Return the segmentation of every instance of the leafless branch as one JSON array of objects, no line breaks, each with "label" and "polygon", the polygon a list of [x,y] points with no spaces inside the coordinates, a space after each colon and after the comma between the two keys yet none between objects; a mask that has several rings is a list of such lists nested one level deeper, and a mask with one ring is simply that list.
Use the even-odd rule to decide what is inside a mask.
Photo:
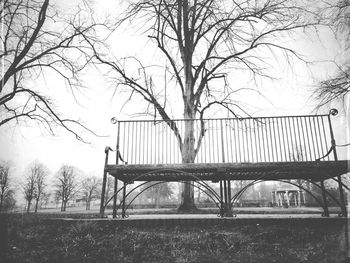
[{"label": "leafless branch", "polygon": [[[1,45],[0,56],[2,60],[1,66],[0,85],[0,126],[19,119],[27,119],[42,123],[48,130],[53,131],[51,125],[57,125],[62,127],[75,135],[77,139],[84,141],[75,129],[78,127],[91,132],[81,121],[61,117],[48,96],[40,95],[46,93],[35,88],[28,88],[27,79],[35,80],[46,75],[49,70],[64,80],[74,96],[75,91],[83,86],[79,76],[81,72],[91,60],[90,49],[82,39],[82,35],[97,42],[104,41],[96,37],[96,28],[106,26],[105,22],[101,24],[94,21],[82,8],[77,8],[76,13],[69,17],[60,17],[49,0],[38,0],[34,1],[26,0],[19,1],[7,0],[2,3],[0,14],[0,24],[2,31],[0,38]],[[78,125],[73,130],[68,124]],[[25,106],[20,102],[26,101]]]}]

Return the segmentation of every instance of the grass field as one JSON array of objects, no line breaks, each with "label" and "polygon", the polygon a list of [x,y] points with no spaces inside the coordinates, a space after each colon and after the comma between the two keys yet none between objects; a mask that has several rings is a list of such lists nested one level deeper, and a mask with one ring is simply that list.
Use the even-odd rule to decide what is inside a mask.
[{"label": "grass field", "polygon": [[[321,214],[323,211],[321,207],[303,207],[299,208],[295,207],[284,208],[276,207],[234,207],[233,212],[239,214]],[[154,209],[153,208],[147,209],[134,209],[132,208],[127,210],[127,213],[131,215],[138,214],[178,214],[177,209],[170,208],[166,208]],[[94,206],[91,210],[86,211],[84,207],[68,207],[66,213],[71,214],[79,213],[80,214],[95,214],[99,213],[99,207]],[[218,208],[202,208],[195,212],[197,213],[206,214],[216,214],[219,212]],[[42,209],[38,211],[40,213],[49,214],[53,213],[60,214],[60,208],[48,208],[46,209]],[[337,214],[341,211],[339,207],[329,207],[329,211],[332,213]],[[105,212],[106,215],[112,215],[112,209],[106,209]],[[119,215],[122,211],[118,210]]]},{"label": "grass field", "polygon": [[84,214],[41,213],[36,215],[32,214],[12,214],[1,217],[1,249],[0,262],[120,262],[292,262],[342,262],[345,256],[345,239],[346,221],[338,218],[307,220],[301,218],[284,221],[279,220],[247,221],[241,220],[229,225],[212,224],[208,221],[201,226],[201,221],[189,225],[167,224],[163,225],[151,224],[144,226],[137,226],[122,224],[115,220],[68,220],[52,219],[57,217],[87,218],[96,218],[97,214],[92,213]]}]

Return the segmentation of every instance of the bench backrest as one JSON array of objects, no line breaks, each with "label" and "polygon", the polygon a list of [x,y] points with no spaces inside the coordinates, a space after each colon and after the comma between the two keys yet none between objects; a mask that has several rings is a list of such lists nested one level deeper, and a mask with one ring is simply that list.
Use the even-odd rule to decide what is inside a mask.
[{"label": "bench backrest", "polygon": [[117,144],[122,158],[129,164],[171,164],[182,163],[181,145],[184,139],[185,123],[192,122],[194,130],[194,143],[197,148],[199,140],[200,144],[194,163],[251,162],[296,162],[323,160],[334,160],[334,153],[330,154],[332,149],[333,134],[330,115],[308,115],[306,116],[289,116],[221,119],[170,120],[122,121],[117,121]]}]

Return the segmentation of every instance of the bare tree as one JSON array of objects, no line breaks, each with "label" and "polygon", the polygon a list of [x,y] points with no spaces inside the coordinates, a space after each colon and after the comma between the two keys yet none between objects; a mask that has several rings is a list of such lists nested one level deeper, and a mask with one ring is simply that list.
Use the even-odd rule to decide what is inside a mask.
[{"label": "bare tree", "polygon": [[46,179],[48,175],[48,168],[44,165],[38,161],[34,161],[33,163],[28,166],[26,173],[28,175],[26,175],[23,187],[23,191],[25,198],[27,202],[27,211],[29,214],[31,206],[33,199],[35,202],[35,207],[34,211],[37,212],[38,208],[38,205],[44,194],[45,189],[47,185],[46,184]]},{"label": "bare tree", "polygon": [[35,169],[30,168],[27,172],[27,174],[25,177],[23,187],[23,191],[24,197],[27,203],[27,207],[26,209],[27,213],[29,213],[33,199],[35,199],[36,191],[36,178]]},{"label": "bare tree", "polygon": [[48,174],[48,168],[44,165],[38,162],[35,162],[33,168],[34,170],[35,168],[35,189],[36,187],[35,196],[35,212],[37,212],[39,203],[45,196],[46,195],[45,190],[47,186],[46,181]]},{"label": "bare tree", "polygon": [[40,205],[38,206],[43,207],[43,206],[45,207],[49,204],[51,195],[50,193],[45,191],[44,193],[43,191],[42,197],[40,199]]},{"label": "bare tree", "polygon": [[7,164],[0,164],[0,213],[1,213],[14,206],[15,201],[14,198],[14,192],[12,188],[11,189],[10,176],[10,166]]},{"label": "bare tree", "polygon": [[54,201],[56,206],[57,209],[61,200],[61,195],[60,191],[56,191],[56,189],[54,193],[53,192],[54,197]]},{"label": "bare tree", "polygon": [[[153,42],[162,57],[152,60],[152,65],[143,65],[141,58],[127,57],[120,60],[100,54],[98,45],[90,42],[98,62],[108,66],[116,73],[116,85],[126,87],[131,93],[129,100],[141,97],[148,103],[147,112],[155,117],[160,116],[167,123],[177,137],[183,163],[193,163],[198,152],[206,129],[203,121],[199,138],[195,141],[193,121],[185,121],[183,138],[180,134],[177,125],[172,120],[170,100],[176,101],[176,95],[182,102],[182,117],[187,120],[202,118],[214,109],[222,108],[236,117],[247,113],[236,100],[237,93],[245,88],[236,85],[236,79],[246,75],[255,82],[260,78],[272,78],[270,61],[275,60],[287,63],[294,58],[303,59],[291,46],[286,44],[293,33],[302,32],[317,25],[318,21],[317,14],[312,9],[312,3],[308,2],[309,7],[304,6],[302,1],[276,0],[263,1],[249,0],[242,1],[210,0],[178,1],[158,0],[139,0],[131,3],[120,23],[129,22],[144,25],[141,31]],[[180,209],[189,210],[195,208],[194,201],[193,186],[185,184],[183,188],[182,201]],[[163,64],[157,64],[158,61],[167,61]],[[164,69],[163,75],[158,68]]]},{"label": "bare tree", "polygon": [[90,206],[91,202],[94,198],[98,198],[100,196],[100,192],[101,180],[99,179],[95,176],[91,176],[91,177],[86,178],[82,181],[81,186],[81,192],[83,193],[85,201],[86,201],[86,210],[90,210]]},{"label": "bare tree", "polygon": [[67,165],[63,165],[59,170],[57,174],[56,190],[56,194],[57,198],[59,195],[61,202],[61,212],[66,211],[67,202],[73,198],[74,198],[78,191],[79,190],[78,186],[77,177],[76,179],[77,172],[76,168]]},{"label": "bare tree", "polygon": [[[315,98],[319,103],[318,107],[321,107],[330,103],[334,101],[339,101],[344,102],[346,98],[350,91],[350,62],[348,56],[345,61],[340,64],[336,63],[338,69],[335,74],[331,77],[327,79],[320,81],[318,86],[315,91]],[[350,0],[339,0],[334,3],[327,3],[324,11],[327,16],[329,25],[331,26],[344,44],[344,54],[348,53],[350,46]]]},{"label": "bare tree", "polygon": [[85,15],[82,9],[77,9],[76,13],[68,18],[62,17],[49,0],[2,0],[0,8],[0,26],[1,30],[0,39],[1,44],[0,53],[1,62],[0,89],[0,127],[8,122],[24,123],[29,120],[36,121],[46,128],[49,132],[54,133],[52,126],[58,125],[73,133],[81,141],[81,137],[73,129],[85,128],[79,121],[61,117],[55,108],[52,99],[45,95],[43,91],[29,85],[28,80],[34,81],[44,77],[50,72],[63,79],[73,92],[82,85],[78,75],[88,60],[86,48],[79,39],[83,33],[85,38],[89,38],[90,32],[94,31],[96,24],[90,24],[86,23]]}]

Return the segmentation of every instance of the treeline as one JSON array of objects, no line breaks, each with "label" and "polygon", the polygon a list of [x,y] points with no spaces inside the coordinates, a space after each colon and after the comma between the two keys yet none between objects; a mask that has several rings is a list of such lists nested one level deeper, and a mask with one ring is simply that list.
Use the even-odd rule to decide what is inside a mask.
[{"label": "treeline", "polygon": [[74,166],[66,165],[62,165],[58,171],[53,174],[53,178],[50,178],[50,171],[44,164],[38,161],[33,161],[26,169],[20,182],[16,182],[11,171],[13,167],[8,163],[1,162],[0,167],[0,212],[7,211],[15,208],[17,202],[16,197],[23,195],[26,204],[25,209],[28,213],[32,211],[37,212],[42,205],[47,204],[52,200],[56,204],[61,204],[61,211],[66,211],[67,205],[69,201],[79,198],[85,202],[86,210],[90,210],[91,201],[100,197],[101,181],[96,175],[88,176]]},{"label": "treeline", "polygon": [[[35,161],[28,165],[19,181],[13,175],[13,165],[0,161],[0,183],[1,187],[0,192],[1,201],[0,206],[0,212],[8,211],[18,209],[20,204],[25,201],[25,211],[28,213],[32,212],[36,213],[40,208],[45,207],[49,204],[54,204],[57,208],[59,205],[62,212],[66,211],[67,207],[79,200],[83,202],[86,210],[90,210],[92,201],[100,201],[102,186],[102,178],[95,175],[88,175],[74,166],[63,164],[57,171],[52,173],[45,164]],[[158,209],[160,202],[169,201],[176,201],[173,187],[167,183],[158,184],[150,188],[150,184],[146,183],[133,193],[128,196],[128,200],[136,200],[137,203],[154,203]],[[114,178],[109,177],[107,181],[107,188],[105,200],[109,200],[114,195]],[[117,197],[119,203],[122,198],[121,193]],[[141,190],[143,194],[140,194]]]},{"label": "treeline", "polygon": [[[67,165],[62,165],[56,172],[52,173],[49,170],[44,164],[38,161],[34,161],[26,169],[20,182],[16,181],[12,173],[13,167],[8,163],[0,162],[0,212],[8,211],[16,208],[16,204],[25,201],[25,211],[28,213],[32,211],[36,212],[41,208],[50,204],[54,204],[57,208],[59,205],[62,212],[66,211],[69,204],[75,204],[76,201],[82,201],[86,210],[90,210],[92,201],[100,201],[102,185],[102,179],[96,175],[88,175],[73,166]],[[304,205],[309,206],[318,206],[317,199],[322,201],[322,194],[320,187],[304,180],[290,180],[290,184],[278,182],[274,183],[261,182],[257,184],[249,186],[251,181],[238,181],[232,181],[231,188],[231,197],[245,189],[236,201],[236,205],[243,205],[246,203],[257,204],[260,206],[269,206],[273,205],[271,196],[272,192],[281,189],[291,189],[293,185],[300,190],[304,192]],[[141,182],[140,185],[134,184],[129,185],[127,189],[128,193],[127,199],[127,203],[131,202],[142,207],[151,206],[158,209],[166,204],[177,205],[180,200],[181,187],[178,183],[150,182]],[[200,184],[196,185],[194,194],[196,204],[213,205],[215,207],[213,199],[208,196],[208,191],[202,190]],[[325,184],[327,191],[336,198],[339,198],[339,192],[336,182],[332,180],[327,180]],[[107,201],[112,199],[114,192],[114,178],[109,177],[107,181],[107,186],[105,200]],[[220,189],[217,183],[208,182],[208,184],[215,192],[219,193]],[[329,205],[336,205],[331,196],[327,194],[326,198]],[[346,185],[350,185],[348,176],[344,175],[342,180]],[[122,198],[122,194],[120,190],[117,198],[117,202],[121,202]],[[135,188],[135,191],[129,191]]]}]

